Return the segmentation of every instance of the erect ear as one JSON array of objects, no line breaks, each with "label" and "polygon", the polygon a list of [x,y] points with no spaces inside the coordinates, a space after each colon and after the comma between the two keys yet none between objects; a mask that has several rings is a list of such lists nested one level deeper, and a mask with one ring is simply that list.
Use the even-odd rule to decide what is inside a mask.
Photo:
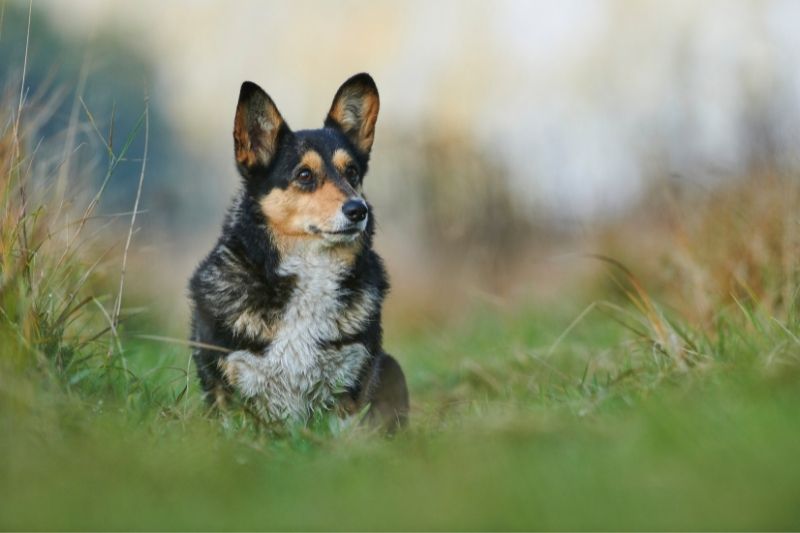
[{"label": "erect ear", "polygon": [[276,153],[281,130],[289,130],[271,98],[259,86],[251,82],[247,81],[242,84],[236,112],[233,132],[236,162],[245,169],[261,166],[267,167]]},{"label": "erect ear", "polygon": [[350,78],[340,87],[335,96],[331,108],[325,121],[325,127],[338,127],[362,153],[368,155],[373,145],[375,125],[380,106],[377,88],[373,79],[369,74],[361,73]]}]

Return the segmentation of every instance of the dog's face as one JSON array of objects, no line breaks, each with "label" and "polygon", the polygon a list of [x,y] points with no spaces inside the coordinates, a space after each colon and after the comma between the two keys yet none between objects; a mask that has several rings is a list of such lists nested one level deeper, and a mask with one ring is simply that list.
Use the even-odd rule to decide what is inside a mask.
[{"label": "dog's face", "polygon": [[318,242],[331,246],[345,246],[355,243],[367,228],[370,215],[368,205],[362,195],[362,184],[367,168],[379,106],[379,96],[374,82],[368,74],[359,74],[346,81],[336,94],[322,129],[292,132],[271,99],[261,88],[250,82],[245,82],[242,86],[235,118],[234,131],[235,156],[249,194],[255,198],[266,218],[273,237],[279,246],[284,247],[303,242]]}]

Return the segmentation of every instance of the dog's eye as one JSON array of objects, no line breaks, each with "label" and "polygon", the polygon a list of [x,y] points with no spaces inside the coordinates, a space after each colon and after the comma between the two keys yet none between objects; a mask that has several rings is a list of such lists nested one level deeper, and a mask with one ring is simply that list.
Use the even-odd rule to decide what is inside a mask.
[{"label": "dog's eye", "polygon": [[346,167],[344,174],[347,179],[352,181],[353,180],[358,177],[358,170],[354,165],[350,165]]},{"label": "dog's eye", "polygon": [[296,177],[297,181],[301,184],[306,185],[310,184],[313,180],[313,175],[310,169],[306,168],[302,168],[296,173]]}]

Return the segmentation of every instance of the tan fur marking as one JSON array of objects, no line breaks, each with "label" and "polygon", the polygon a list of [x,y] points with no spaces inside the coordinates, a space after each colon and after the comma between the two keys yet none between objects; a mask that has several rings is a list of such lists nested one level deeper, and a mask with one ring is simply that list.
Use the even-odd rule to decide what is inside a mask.
[{"label": "tan fur marking", "polygon": [[250,137],[245,124],[245,112],[240,112],[237,108],[234,123],[235,157],[238,163],[247,166],[251,166],[255,163],[256,155],[252,150],[252,145],[250,141]]},{"label": "tan fur marking", "polygon": [[358,145],[364,152],[369,152],[373,143],[374,137],[375,125],[379,109],[379,101],[376,95],[370,94],[364,98],[363,119],[360,132]]},{"label": "tan fur marking", "polygon": [[236,365],[229,364],[228,359],[219,359],[218,365],[227,383],[231,385],[235,385],[238,381],[238,369]]},{"label": "tan fur marking", "polygon": [[287,190],[273,189],[268,195],[261,199],[260,204],[262,211],[269,221],[269,225],[275,244],[282,253],[286,252],[293,243],[299,239],[310,237],[302,226],[296,227],[299,221],[297,213],[301,195],[305,194],[290,186]]},{"label": "tan fur marking", "polygon": [[280,114],[272,104],[267,102],[263,108],[253,108],[257,103],[251,105],[241,104],[237,107],[234,123],[235,156],[238,163],[248,167],[258,164],[266,164],[274,154],[277,137],[283,120]]},{"label": "tan fur marking", "polygon": [[346,111],[346,103],[344,98],[340,98],[335,103],[330,112],[330,116],[334,118],[346,133],[350,133],[356,125],[355,117],[350,113]]},{"label": "tan fur marking", "polygon": [[332,161],[336,169],[342,174],[347,167],[347,166],[353,162],[353,158],[351,156],[346,150],[339,148],[334,153],[332,157]]},{"label": "tan fur marking", "polygon": [[236,319],[232,326],[233,331],[238,334],[257,340],[268,340],[274,335],[275,329],[274,325],[270,326],[258,315],[250,311],[243,311]]},{"label": "tan fur marking", "polygon": [[326,181],[322,185],[312,192],[304,192],[293,186],[286,189],[274,189],[260,201],[262,211],[268,219],[270,228],[280,251],[285,251],[300,239],[306,239],[314,236],[307,230],[312,225],[323,231],[327,230],[331,221],[340,209],[346,199],[346,195],[332,182]]},{"label": "tan fur marking", "polygon": [[345,194],[333,182],[327,181],[313,193],[306,195],[306,202],[301,209],[310,218],[318,221],[318,227],[325,229],[326,222],[334,217],[347,198]]},{"label": "tan fur marking", "polygon": [[[355,142],[359,149],[366,153],[370,151],[374,138],[375,125],[379,109],[379,100],[377,94],[372,93],[360,94],[346,93],[335,101],[329,114],[342,128],[345,133]],[[360,98],[360,109],[355,113],[348,106],[353,104],[351,99]]]},{"label": "tan fur marking", "polygon": [[322,156],[317,152],[313,150],[308,150],[303,154],[301,158],[300,165],[309,168],[313,173],[314,171],[315,176],[319,176],[322,172],[324,167]]}]

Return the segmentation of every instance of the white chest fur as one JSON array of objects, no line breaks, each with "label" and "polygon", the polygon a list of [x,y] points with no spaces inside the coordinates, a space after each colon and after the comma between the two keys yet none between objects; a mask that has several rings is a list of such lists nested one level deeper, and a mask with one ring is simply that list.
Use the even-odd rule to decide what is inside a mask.
[{"label": "white chest fur", "polygon": [[252,353],[248,351],[232,352],[223,363],[223,368],[229,379],[243,396],[256,400],[256,404],[272,419],[306,419],[315,407],[330,404],[336,391],[353,385],[363,364],[369,355],[365,347],[360,343],[348,344],[335,348],[324,347],[325,341],[335,341],[363,326],[374,312],[377,302],[371,293],[357,295],[358,305],[351,306],[346,317],[340,300],[341,282],[349,267],[345,259],[324,250],[310,250],[283,259],[278,273],[296,276],[296,285],[277,325],[272,341],[264,353]]}]

